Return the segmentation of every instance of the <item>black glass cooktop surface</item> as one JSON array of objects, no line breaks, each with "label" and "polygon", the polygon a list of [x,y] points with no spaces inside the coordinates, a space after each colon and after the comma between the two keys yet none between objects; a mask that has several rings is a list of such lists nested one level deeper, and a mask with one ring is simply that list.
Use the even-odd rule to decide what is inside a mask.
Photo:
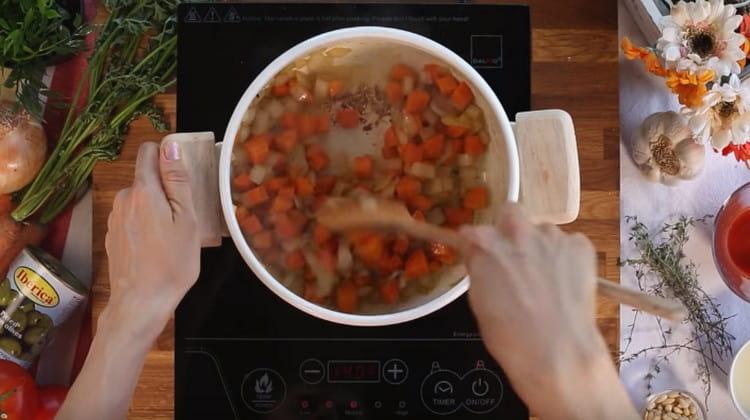
[{"label": "black glass cooktop surface", "polygon": [[[230,238],[221,247],[203,250],[201,277],[177,310],[175,331],[176,419],[420,419],[439,418],[462,419],[528,419],[528,411],[513,392],[501,370],[485,350],[465,296],[430,316],[400,325],[372,328],[343,326],[320,320],[291,307],[266,288],[245,264]],[[179,39],[177,131],[213,131],[220,140],[236,103],[255,76],[278,55],[302,40],[328,30],[351,26],[372,25],[396,27],[422,34],[452,49],[476,68],[497,93],[510,116],[530,108],[530,32],[528,7],[517,6],[445,4],[435,5],[376,4],[182,4],[179,9]]]}]

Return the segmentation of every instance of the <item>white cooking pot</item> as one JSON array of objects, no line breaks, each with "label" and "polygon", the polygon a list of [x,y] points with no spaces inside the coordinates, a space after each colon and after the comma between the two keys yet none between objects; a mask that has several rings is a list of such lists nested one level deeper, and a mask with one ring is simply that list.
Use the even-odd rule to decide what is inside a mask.
[{"label": "white cooking pot", "polygon": [[[507,201],[521,201],[527,212],[537,222],[566,223],[577,218],[579,202],[579,173],[574,131],[571,117],[563,111],[536,111],[516,115],[516,123],[511,123],[500,102],[484,79],[467,62],[447,48],[425,37],[406,31],[382,27],[355,27],[328,32],[309,39],[288,50],[271,63],[255,78],[237,104],[227,127],[223,142],[219,144],[218,185],[215,163],[210,157],[213,150],[213,133],[186,133],[167,136],[165,140],[184,141],[183,148],[187,163],[192,167],[194,193],[205,244],[216,243],[217,231],[222,225],[216,211],[216,184],[226,227],[242,257],[260,280],[277,295],[291,305],[313,316],[337,323],[358,326],[379,326],[402,323],[427,315],[447,305],[467,291],[470,281],[461,267],[443,275],[431,293],[387,309],[387,313],[357,314],[342,313],[309,302],[280,283],[259,260],[245,239],[235,215],[231,191],[232,154],[244,116],[254,100],[276,75],[296,60],[330,47],[347,47],[352,50],[353,58],[361,60],[363,55],[375,65],[382,56],[396,51],[417,68],[428,62],[443,64],[472,87],[477,105],[483,110],[490,138],[486,166],[492,207]],[[489,211],[479,218],[481,222],[491,223],[493,212]]]}]

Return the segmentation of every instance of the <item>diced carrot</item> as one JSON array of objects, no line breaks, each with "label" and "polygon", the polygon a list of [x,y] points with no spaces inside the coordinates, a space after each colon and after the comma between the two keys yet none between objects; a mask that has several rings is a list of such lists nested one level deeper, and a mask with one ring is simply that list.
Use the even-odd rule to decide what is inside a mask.
[{"label": "diced carrot", "polygon": [[251,237],[251,241],[254,247],[262,250],[271,248],[273,245],[273,240],[271,231],[266,230],[261,232],[257,233]]},{"label": "diced carrot", "polygon": [[284,213],[276,214],[276,217],[273,223],[275,228],[275,232],[280,239],[287,240],[296,237],[300,234],[298,227],[291,219],[288,215]]},{"label": "diced carrot", "polygon": [[271,136],[268,134],[264,134],[255,136],[247,140],[244,145],[245,151],[248,158],[253,164],[261,164],[266,161],[270,153]]},{"label": "diced carrot", "polygon": [[381,149],[382,151],[382,155],[384,159],[390,159],[395,158],[399,156],[399,152],[397,147],[393,147],[385,146]]},{"label": "diced carrot", "polygon": [[253,207],[268,201],[269,196],[265,187],[261,185],[246,192],[243,196],[243,204],[249,207]]},{"label": "diced carrot", "polygon": [[399,199],[404,200],[408,200],[417,195],[421,193],[421,182],[417,179],[409,176],[405,176],[400,178],[396,185],[396,195]]},{"label": "diced carrot", "polygon": [[449,73],[446,68],[433,63],[424,65],[424,70],[429,74],[431,78],[433,83],[437,82],[438,79],[448,74]]},{"label": "diced carrot", "polygon": [[318,177],[315,185],[314,190],[316,194],[321,194],[325,195],[330,193],[334,187],[337,181],[336,177],[328,175],[326,176],[322,176]]},{"label": "diced carrot", "polygon": [[356,254],[365,264],[372,265],[376,265],[384,254],[385,249],[383,236],[379,234],[372,234],[367,236],[363,239],[355,243],[354,249]]},{"label": "diced carrot", "polygon": [[457,260],[457,255],[456,251],[452,248],[442,243],[434,241],[431,241],[427,246],[428,254],[433,258],[439,261],[444,264],[450,265],[454,264]]},{"label": "diced carrot", "polygon": [[465,153],[469,155],[476,156],[483,154],[485,150],[485,146],[479,137],[475,135],[467,135],[464,139],[463,146]]},{"label": "diced carrot", "polygon": [[446,126],[446,133],[449,137],[454,138],[459,138],[464,136],[468,131],[468,127],[453,125],[455,126]]},{"label": "diced carrot", "polygon": [[454,77],[450,75],[446,75],[437,79],[435,83],[442,94],[449,97],[458,85],[457,81]]},{"label": "diced carrot", "polygon": [[430,95],[427,91],[419,89],[413,89],[407,97],[404,109],[407,113],[415,114],[419,114],[426,109],[429,104],[430,100]]},{"label": "diced carrot", "polygon": [[429,264],[426,255],[422,249],[419,249],[412,252],[406,260],[404,273],[407,278],[414,279],[429,274]]},{"label": "diced carrot", "polygon": [[329,271],[333,272],[336,268],[337,264],[337,255],[335,251],[330,247],[322,247],[317,250],[317,256],[322,266]]},{"label": "diced carrot", "polygon": [[466,82],[462,81],[459,84],[452,93],[450,98],[454,106],[460,110],[464,110],[469,105],[472,103],[474,97],[470,87]]},{"label": "diced carrot", "polygon": [[285,177],[274,177],[264,182],[263,186],[264,185],[268,191],[272,192],[276,192],[285,187],[289,185],[289,180]]},{"label": "diced carrot", "polygon": [[321,134],[326,133],[330,130],[330,122],[328,113],[324,113],[318,116],[317,117],[316,132]]},{"label": "diced carrot", "polygon": [[409,204],[411,208],[424,212],[425,212],[431,209],[433,205],[432,199],[424,195],[420,194],[413,197],[409,200]]},{"label": "diced carrot", "polygon": [[367,179],[372,177],[374,169],[374,161],[372,157],[368,155],[362,155],[354,158],[353,163],[353,171],[356,177],[363,179]]},{"label": "diced carrot", "polygon": [[378,289],[380,296],[384,303],[391,304],[398,302],[399,298],[400,291],[398,281],[398,279],[394,278],[389,278],[381,283]]},{"label": "diced carrot", "polygon": [[281,116],[280,120],[280,124],[283,128],[288,129],[296,128],[298,123],[298,115],[292,112],[288,111]]},{"label": "diced carrot", "polygon": [[403,260],[400,256],[396,255],[384,255],[379,261],[377,269],[382,275],[387,275],[399,269],[403,266]]},{"label": "diced carrot", "polygon": [[344,89],[344,85],[343,81],[339,80],[332,80],[328,82],[329,92],[329,96],[330,98],[334,98],[338,96]]},{"label": "diced carrot", "polygon": [[313,200],[313,204],[312,206],[313,210],[317,210],[325,203],[328,198],[326,195],[315,195]]},{"label": "diced carrot", "polygon": [[415,220],[424,221],[425,221],[425,217],[423,212],[420,210],[415,210],[412,216]]},{"label": "diced carrot", "polygon": [[436,134],[425,141],[424,141],[422,145],[424,153],[424,158],[433,160],[442,157],[444,146],[445,140],[445,136],[442,134]]},{"label": "diced carrot", "polygon": [[311,302],[320,304],[324,302],[324,298],[320,296],[316,283],[313,281],[308,282],[306,281],[303,288],[303,295],[304,299]]},{"label": "diced carrot", "polygon": [[433,273],[441,269],[443,264],[440,261],[436,260],[430,260],[429,263],[429,270],[432,274]]},{"label": "diced carrot", "polygon": [[374,231],[366,229],[353,229],[346,232],[346,237],[351,243],[355,245],[363,241],[372,235],[378,233]]},{"label": "diced carrot", "polygon": [[351,129],[357,127],[359,123],[359,114],[356,109],[348,108],[341,108],[336,114],[336,120],[337,124],[346,129]]},{"label": "diced carrot", "polygon": [[355,284],[349,281],[342,281],[336,289],[336,306],[340,311],[351,313],[357,311],[359,297],[357,287]]},{"label": "diced carrot", "polygon": [[407,143],[403,148],[401,153],[404,163],[408,165],[413,163],[422,161],[423,157],[423,153],[422,146],[414,143]]},{"label": "diced carrot", "polygon": [[295,250],[287,254],[285,258],[285,263],[286,267],[292,270],[299,270],[305,267],[305,261],[303,253],[299,250]]},{"label": "diced carrot", "polygon": [[385,94],[388,102],[394,105],[397,105],[401,103],[403,99],[403,90],[401,82],[391,81],[386,84],[385,89]]},{"label": "diced carrot", "polygon": [[272,94],[277,97],[282,97],[288,95],[290,92],[290,86],[287,82],[282,84],[272,85]]},{"label": "diced carrot", "polygon": [[308,163],[314,171],[320,171],[327,167],[329,163],[329,157],[320,145],[312,145],[307,148],[306,155]]},{"label": "diced carrot", "polygon": [[292,151],[296,145],[298,141],[298,134],[296,129],[287,129],[282,132],[275,138],[275,142],[276,146],[280,151],[288,153]]},{"label": "diced carrot", "polygon": [[250,179],[248,173],[244,172],[234,177],[232,182],[234,187],[237,192],[244,192],[248,190],[254,186],[253,182]]},{"label": "diced carrot", "polygon": [[314,116],[303,114],[298,117],[298,129],[299,135],[303,140],[313,135],[317,132],[318,126],[318,121]]},{"label": "diced carrot", "polygon": [[390,78],[397,81],[402,81],[405,77],[410,77],[415,78],[416,72],[412,68],[404,64],[398,63],[400,64],[395,64],[392,68],[390,72]]},{"label": "diced carrot", "polygon": [[466,191],[463,198],[463,207],[474,210],[486,208],[488,204],[488,195],[486,187],[474,187]]},{"label": "diced carrot", "polygon": [[473,210],[466,208],[445,208],[444,211],[446,217],[446,221],[448,225],[454,226],[458,226],[471,223],[473,219]]},{"label": "diced carrot", "polygon": [[370,285],[372,283],[372,279],[370,275],[368,273],[364,272],[362,273],[357,274],[352,278],[352,282],[359,287]]},{"label": "diced carrot", "polygon": [[464,149],[463,139],[451,139],[450,142],[450,150],[452,155],[457,155],[463,153]]},{"label": "diced carrot", "polygon": [[409,241],[408,236],[404,235],[398,235],[394,241],[392,247],[393,252],[398,255],[404,255],[408,251],[409,245]]},{"label": "diced carrot", "polygon": [[[278,197],[285,197],[283,198],[293,199],[295,196],[295,190],[294,186],[285,186],[278,191]],[[291,185],[291,183],[290,183],[286,185]]]},{"label": "diced carrot", "polygon": [[395,128],[391,125],[386,131],[384,135],[384,145],[388,147],[397,147],[399,144],[398,136],[397,136]]},{"label": "diced carrot", "polygon": [[308,217],[304,213],[296,209],[292,209],[287,214],[289,218],[294,225],[298,232],[303,232],[304,228],[308,221]]},{"label": "diced carrot", "polygon": [[331,232],[324,226],[317,223],[313,229],[313,242],[319,246],[327,242],[332,236]]},{"label": "diced carrot", "polygon": [[304,176],[300,176],[295,179],[295,183],[296,193],[301,197],[308,197],[312,195],[314,191],[314,186],[312,180],[308,177]]},{"label": "diced carrot", "polygon": [[294,202],[292,198],[285,196],[279,195],[273,199],[270,209],[270,211],[277,213],[281,213],[286,212],[292,209],[294,205]]},{"label": "diced carrot", "polygon": [[238,207],[236,213],[239,225],[244,233],[250,235],[255,234],[263,230],[263,226],[260,221],[256,215],[251,213],[247,208],[243,207]]}]

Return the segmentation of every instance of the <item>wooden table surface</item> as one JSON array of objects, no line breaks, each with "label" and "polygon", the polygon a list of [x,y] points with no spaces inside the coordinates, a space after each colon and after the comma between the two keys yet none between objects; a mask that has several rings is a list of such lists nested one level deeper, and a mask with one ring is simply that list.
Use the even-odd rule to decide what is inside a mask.
[{"label": "wooden table surface", "polygon": [[[599,275],[619,282],[618,258],[619,254],[619,161],[617,5],[615,1],[564,0],[503,0],[504,3],[530,4],[533,30],[532,109],[559,108],[568,111],[575,121],[581,172],[581,209],[579,219],[563,228],[569,231],[579,231],[589,236],[596,247],[599,259]],[[163,136],[153,131],[145,120],[132,123],[120,160],[96,166],[93,177],[94,199],[93,249],[94,255],[93,318],[97,318],[109,298],[108,270],[104,244],[107,217],[116,191],[131,185],[136,154],[139,144],[144,141],[157,141]],[[166,419],[174,417],[173,408],[174,386],[173,325],[171,321],[148,356],[129,414],[131,419]],[[619,347],[618,305],[600,298],[598,305],[598,324],[616,360]],[[163,106],[174,128],[176,92],[157,97],[158,105]]]}]

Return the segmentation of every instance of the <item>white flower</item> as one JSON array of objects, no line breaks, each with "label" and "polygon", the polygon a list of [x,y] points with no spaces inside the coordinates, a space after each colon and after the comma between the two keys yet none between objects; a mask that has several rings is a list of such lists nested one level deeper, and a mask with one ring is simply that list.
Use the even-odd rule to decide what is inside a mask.
[{"label": "white flower", "polygon": [[693,3],[680,2],[671,9],[671,15],[664,18],[662,25],[662,35],[657,44],[657,49],[669,67],[682,71],[696,72],[700,70],[710,69],[714,71],[717,79],[732,73],[739,73],[741,69],[737,62],[745,57],[742,49],[745,39],[743,35],[735,32],[742,20],[742,15],[737,15],[734,5],[724,5],[724,0],[698,0]]},{"label": "white flower", "polygon": [[695,135],[697,140],[704,142],[710,140],[713,147],[720,151],[731,143],[742,144],[750,140],[750,103],[750,82],[746,81],[741,83],[738,77],[733,74],[727,83],[719,85],[717,82],[708,93],[704,96],[702,105],[696,109],[684,108],[683,112],[689,119],[689,126]]}]

